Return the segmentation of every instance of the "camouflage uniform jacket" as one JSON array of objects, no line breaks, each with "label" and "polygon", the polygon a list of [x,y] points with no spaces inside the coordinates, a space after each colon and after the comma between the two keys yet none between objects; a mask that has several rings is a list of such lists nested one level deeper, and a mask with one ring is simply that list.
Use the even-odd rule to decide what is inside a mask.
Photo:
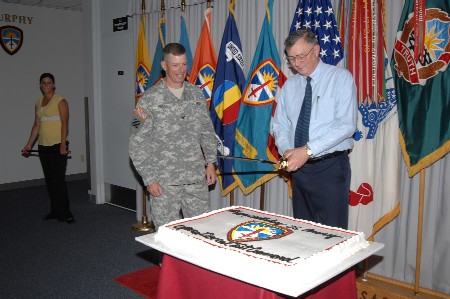
[{"label": "camouflage uniform jacket", "polygon": [[168,185],[176,185],[196,183],[205,180],[205,163],[216,162],[217,143],[213,126],[207,109],[207,105],[202,92],[198,87],[185,81],[181,99],[177,98],[168,88],[162,79],[158,84],[147,90],[136,105],[131,126],[131,134],[129,146],[129,154],[136,169],[141,176],[146,186],[155,182]]}]

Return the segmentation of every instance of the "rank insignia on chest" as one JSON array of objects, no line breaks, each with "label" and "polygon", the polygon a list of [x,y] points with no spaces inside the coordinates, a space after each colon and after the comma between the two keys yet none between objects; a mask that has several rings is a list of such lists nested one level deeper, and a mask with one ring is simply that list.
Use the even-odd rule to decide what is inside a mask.
[{"label": "rank insignia on chest", "polygon": [[134,113],[140,120],[145,121],[149,116],[148,112],[143,108],[140,106],[139,106],[134,109]]}]

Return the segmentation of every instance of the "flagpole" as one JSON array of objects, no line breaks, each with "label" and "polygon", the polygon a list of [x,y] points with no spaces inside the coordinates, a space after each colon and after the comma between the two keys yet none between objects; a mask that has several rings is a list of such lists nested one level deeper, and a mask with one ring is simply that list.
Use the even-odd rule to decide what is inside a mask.
[{"label": "flagpole", "polygon": [[138,231],[142,231],[155,232],[155,228],[153,222],[148,222],[147,213],[146,203],[147,195],[147,191],[144,185],[143,189],[142,202],[142,215],[141,222],[132,225],[133,230]]},{"label": "flagpole", "polygon": [[[147,197],[147,191],[145,186],[143,186],[142,203],[142,215],[141,222],[136,223],[132,225],[133,230],[138,231],[142,231],[155,232],[155,228],[153,222],[149,223],[148,220],[146,213],[147,215],[147,209],[146,205]],[[141,14],[142,12],[141,18],[146,15],[145,14],[145,0],[141,0]]]},{"label": "flagpole", "polygon": [[367,272],[368,274],[369,262],[369,258],[371,257],[366,258],[363,262],[363,271],[362,280],[366,282],[367,280],[368,282]]},{"label": "flagpole", "polygon": [[420,171],[419,194],[419,199],[418,222],[417,246],[416,257],[415,281],[414,292],[417,297],[419,292],[420,276],[421,258],[422,244],[423,222],[424,201],[425,181],[425,168]]},{"label": "flagpole", "polygon": [[263,183],[260,187],[260,210],[263,211],[264,211],[265,205],[264,207],[265,197],[265,183]]}]

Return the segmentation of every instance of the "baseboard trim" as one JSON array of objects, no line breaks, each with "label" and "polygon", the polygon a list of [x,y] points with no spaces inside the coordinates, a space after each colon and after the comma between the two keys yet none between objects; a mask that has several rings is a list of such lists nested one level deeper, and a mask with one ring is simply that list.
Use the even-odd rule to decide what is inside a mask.
[{"label": "baseboard trim", "polygon": [[[45,181],[43,177],[42,179],[36,179],[10,183],[0,184],[0,191],[4,191],[16,189],[23,188],[38,186],[45,185]],[[74,181],[78,180],[87,179],[88,176],[87,173],[80,173],[76,174],[66,175],[66,181]]]},{"label": "baseboard trim", "polygon": [[358,271],[356,280],[358,293],[358,298],[365,299],[406,299],[410,298],[433,299],[450,299],[449,295],[425,288],[420,287],[417,297],[414,293],[414,286],[405,282],[389,278],[368,272],[366,279],[363,279],[362,273]]}]

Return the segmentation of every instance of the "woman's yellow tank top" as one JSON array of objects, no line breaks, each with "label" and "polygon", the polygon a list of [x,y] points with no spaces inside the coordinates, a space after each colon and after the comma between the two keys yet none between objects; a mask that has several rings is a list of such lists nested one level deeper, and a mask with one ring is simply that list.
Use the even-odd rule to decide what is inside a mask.
[{"label": "woman's yellow tank top", "polygon": [[59,112],[58,105],[64,98],[58,94],[54,94],[52,98],[46,106],[42,107],[42,102],[44,97],[39,98],[36,103],[36,113],[40,120],[40,126],[39,135],[38,139],[39,145],[50,146],[61,143],[61,121]]}]

